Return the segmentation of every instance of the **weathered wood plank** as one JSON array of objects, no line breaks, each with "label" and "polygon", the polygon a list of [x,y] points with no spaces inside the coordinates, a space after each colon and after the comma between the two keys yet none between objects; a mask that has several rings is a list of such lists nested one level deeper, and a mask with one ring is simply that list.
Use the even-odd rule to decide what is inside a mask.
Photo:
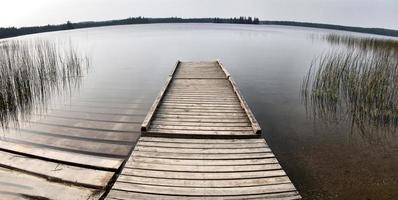
[{"label": "weathered wood plank", "polygon": [[204,131],[251,131],[252,129],[253,128],[249,126],[245,127],[223,127],[205,126],[182,126],[164,125],[157,125],[153,124],[151,127],[151,129],[158,129],[177,130],[185,130]]},{"label": "weathered wood plank", "polygon": [[189,94],[168,93],[167,96],[168,97],[178,98],[185,99],[193,99],[191,98],[198,99],[237,99],[236,95],[232,94],[191,94],[187,95]]},{"label": "weathered wood plank", "polygon": [[193,200],[227,200],[255,199],[288,200],[294,200],[301,199],[297,192],[286,192],[270,194],[251,195],[247,195],[239,196],[241,195],[227,196],[202,196],[204,195],[196,196],[180,196],[172,195],[150,194],[146,193],[130,192],[132,191],[127,192],[120,190],[112,190],[109,194],[108,199],[128,200],[132,199],[151,200],[155,199],[170,200],[180,199]]},{"label": "weathered wood plank", "polygon": [[140,142],[154,142],[171,143],[198,144],[216,144],[220,145],[227,144],[249,144],[260,143],[265,145],[263,146],[267,146],[265,141],[263,138],[243,139],[202,139],[172,138],[151,137],[141,137],[139,141]]},{"label": "weathered wood plank", "polygon": [[174,108],[160,107],[158,111],[161,112],[196,112],[213,113],[244,113],[243,109],[210,109],[192,108]]},{"label": "weathered wood plank", "polygon": [[72,151],[76,151],[89,153],[96,154],[100,154],[104,152],[116,156],[126,156],[130,152],[131,144],[117,144],[86,140],[82,140],[82,138],[65,138],[47,135],[37,134],[29,132],[22,133],[14,133],[2,135],[0,139],[5,140],[11,140],[22,141],[30,143],[41,144],[52,147],[57,148],[69,149]]},{"label": "weathered wood plank", "polygon": [[151,133],[169,134],[174,134],[193,135],[225,135],[229,136],[246,135],[253,135],[253,131],[252,130],[248,131],[226,131],[220,130],[216,131],[210,130],[202,130],[204,131],[198,130],[182,130],[162,129],[158,129],[150,128],[149,131]]},{"label": "weathered wood plank", "polygon": [[209,143],[191,143],[171,142],[147,141],[142,141],[142,140],[137,143],[137,145],[144,146],[151,146],[177,148],[206,148],[221,149],[225,148],[229,149],[234,148],[238,149],[241,148],[245,149],[246,148],[255,148],[268,147],[263,143],[218,143],[218,144],[213,142]]},{"label": "weathered wood plank", "polygon": [[237,106],[236,101],[208,101],[192,100],[188,101],[174,100],[164,100],[163,103],[174,104],[196,104],[205,105],[228,106]]},{"label": "weathered wood plank", "polygon": [[184,117],[166,116],[160,115],[156,115],[154,119],[157,120],[161,121],[174,122],[193,122],[202,123],[200,122],[207,123],[240,123],[249,122],[249,119],[247,118],[243,118],[239,117],[235,118],[230,118],[228,119],[216,117],[206,118],[200,117],[202,118],[191,118],[193,117],[188,118]]},{"label": "weathered wood plank", "polygon": [[97,189],[93,189],[75,186],[68,184],[67,185],[60,183],[55,182],[51,182],[43,178],[7,169],[0,167],[0,199],[8,199],[7,195],[13,197],[9,199],[17,199],[21,196],[21,199],[49,199],[70,200],[72,196],[74,200],[75,199],[98,199],[103,193],[103,191]]},{"label": "weathered wood plank", "polygon": [[31,157],[35,157],[39,158],[46,159],[57,162],[66,163],[85,166],[93,168],[97,168],[109,170],[116,171],[122,163],[123,159],[112,158],[108,158],[75,153],[56,150],[40,147],[9,142],[0,140],[0,149],[10,151],[19,154]]},{"label": "weathered wood plank", "polygon": [[96,188],[104,188],[113,175],[113,172],[103,171],[71,166],[32,158],[15,154],[0,151],[0,166],[8,168],[26,172],[53,180],[57,180],[63,182],[84,186]]},{"label": "weathered wood plank", "polygon": [[50,116],[64,118],[74,118],[84,120],[90,120],[107,121],[116,122],[114,121],[121,122],[137,123],[141,124],[144,119],[144,116],[136,116],[116,115],[111,115],[91,113],[79,113],[75,112],[59,111],[51,111],[47,113],[46,112],[46,116]]},{"label": "weathered wood plank", "polygon": [[209,188],[209,187],[213,188],[236,187],[240,187],[257,186],[275,184],[290,183],[289,178],[285,176],[279,177],[260,178],[244,179],[215,180],[205,180],[201,179],[197,180],[178,179],[158,178],[145,177],[133,176],[121,175],[118,180],[121,182],[141,184],[150,184],[148,185],[155,184],[161,186],[186,187],[205,188]]},{"label": "weathered wood plank", "polygon": [[231,92],[225,92],[221,91],[213,92],[193,92],[175,91],[170,91],[169,89],[168,94],[174,96],[191,97],[235,97],[235,94]]},{"label": "weathered wood plank", "polygon": [[257,153],[235,154],[234,153],[228,154],[216,154],[218,153],[212,154],[190,153],[172,153],[156,152],[136,151],[135,153],[134,151],[134,156],[141,157],[161,158],[182,159],[204,160],[218,160],[239,159],[252,159],[267,158],[271,158],[275,157],[273,153]]},{"label": "weathered wood plank", "polygon": [[286,173],[280,169],[260,171],[232,172],[215,173],[211,172],[189,172],[173,171],[161,170],[139,169],[126,168],[122,170],[122,174],[126,175],[146,177],[160,178],[179,179],[184,179],[207,180],[223,180],[240,179],[263,178],[275,177],[282,176],[286,176]]},{"label": "weathered wood plank", "polygon": [[246,114],[241,112],[237,113],[221,113],[203,112],[187,112],[169,111],[159,110],[159,112],[157,112],[157,114],[162,115],[186,115],[198,117],[199,116],[212,116],[229,117],[247,117]]},{"label": "weathered wood plank", "polygon": [[129,166],[134,166],[133,162],[146,163],[157,164],[170,165],[174,165],[195,166],[229,166],[250,165],[258,165],[275,164],[279,162],[274,158],[253,159],[227,160],[202,160],[182,159],[178,159],[156,158],[134,157],[133,159],[129,160],[130,164]]},{"label": "weathered wood plank", "polygon": [[236,109],[239,108],[240,110],[241,106],[240,105],[232,104],[218,104],[200,103],[182,103],[184,102],[178,103],[169,103],[165,101],[162,103],[162,107],[189,107],[196,108],[194,107],[207,108],[216,108],[220,109],[223,108],[227,109],[232,108]]},{"label": "weathered wood plank", "polygon": [[197,166],[175,165],[158,164],[146,163],[141,163],[133,162],[132,165],[126,166],[126,168],[138,169],[159,170],[172,171],[195,172],[210,172],[214,173],[235,172],[260,171],[273,170],[281,169],[281,166],[278,164],[255,165],[227,166]]},{"label": "weathered wood plank", "polygon": [[151,122],[154,125],[161,125],[180,126],[185,126],[198,127],[196,126],[203,127],[250,127],[251,125],[251,124],[246,122],[240,123],[235,122],[233,123],[221,123],[203,122],[180,122],[166,121],[157,119]]},{"label": "weathered wood plank", "polygon": [[268,153],[272,151],[268,148],[266,147],[256,148],[246,148],[242,149],[232,148],[227,149],[227,148],[222,149],[206,148],[176,148],[160,147],[142,146],[138,144],[135,148],[135,151],[157,152],[178,153],[191,153],[212,154],[221,154],[242,153]]},{"label": "weathered wood plank", "polygon": [[196,196],[200,195],[205,196],[223,196],[240,195],[261,194],[286,192],[295,191],[294,185],[290,184],[263,185],[261,186],[244,187],[222,188],[203,188],[181,187],[172,187],[162,186],[148,185],[128,183],[116,182],[113,188],[122,190],[155,194],[185,195],[190,196]]},{"label": "weathered wood plank", "polygon": [[35,121],[30,120],[31,123],[37,122],[41,122],[45,121],[46,124],[53,124],[55,125],[60,124],[65,126],[65,125],[74,127],[78,127],[92,129],[99,129],[97,128],[104,129],[120,131],[140,131],[140,124],[134,123],[118,123],[114,122],[92,121],[83,121],[79,119],[75,119],[57,118],[49,116],[39,120],[33,120]]},{"label": "weathered wood plank", "polygon": [[188,102],[192,101],[205,102],[219,102],[234,103],[239,102],[238,98],[222,98],[224,97],[216,98],[195,98],[197,97],[187,98],[189,97],[184,98],[180,97],[182,98],[172,96],[168,96],[163,99],[166,101],[171,101]]},{"label": "weathered wood plank", "polygon": [[[102,141],[100,140],[107,141],[111,141],[118,142],[116,141],[124,142],[128,141],[132,142],[136,140],[139,134],[128,134],[125,132],[103,131],[94,130],[80,129],[64,127],[55,125],[47,124],[35,124],[30,126],[21,128],[19,130],[21,133],[18,134],[24,134],[25,132],[29,132],[38,134],[52,136],[57,137],[73,138],[85,140]],[[14,131],[8,130],[7,133],[15,133]],[[138,126],[136,132],[138,132]]]}]

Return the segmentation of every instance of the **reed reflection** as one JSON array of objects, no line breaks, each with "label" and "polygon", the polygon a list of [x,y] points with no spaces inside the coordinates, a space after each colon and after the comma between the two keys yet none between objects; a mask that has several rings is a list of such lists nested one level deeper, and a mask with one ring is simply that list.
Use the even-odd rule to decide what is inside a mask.
[{"label": "reed reflection", "polygon": [[89,60],[87,56],[83,55],[74,47],[70,41],[66,44],[53,42],[48,40],[25,40],[21,41],[14,40],[0,42],[0,123],[3,129],[13,125],[18,125],[20,121],[28,119],[32,112],[45,110],[47,104],[53,95],[68,93],[79,87],[83,76],[85,75],[89,66]]},{"label": "reed reflection", "polygon": [[319,119],[323,121],[340,120],[351,120],[352,132],[358,133],[367,138],[369,142],[386,142],[395,141],[398,124],[398,41],[394,40],[375,38],[356,37],[348,35],[328,34],[322,38],[334,46],[329,51],[314,59],[302,83],[301,95],[307,110],[315,119]]}]

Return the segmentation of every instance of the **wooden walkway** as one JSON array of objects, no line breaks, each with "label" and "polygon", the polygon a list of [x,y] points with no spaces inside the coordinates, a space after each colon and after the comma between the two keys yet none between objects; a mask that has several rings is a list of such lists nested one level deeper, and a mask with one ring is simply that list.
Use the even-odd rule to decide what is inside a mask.
[{"label": "wooden walkway", "polygon": [[137,113],[136,105],[123,105],[123,109],[108,108],[108,103],[101,104],[90,103],[91,107],[85,106],[76,108],[76,105],[80,105],[84,102],[75,102],[70,105],[51,108],[48,113],[34,117],[29,123],[25,123],[18,129],[14,128],[0,131],[0,199],[63,199],[67,200],[74,199],[98,199],[105,193],[108,185],[119,171],[124,161],[128,159],[132,149],[140,134],[140,125],[145,117],[146,111],[140,117]]},{"label": "wooden walkway", "polygon": [[176,66],[168,78],[166,84],[155,101],[141,127],[142,134],[132,154],[107,197],[109,199],[244,199],[248,198],[261,199],[300,199],[300,196],[261,135],[261,129],[230,75],[219,62],[177,62]]}]

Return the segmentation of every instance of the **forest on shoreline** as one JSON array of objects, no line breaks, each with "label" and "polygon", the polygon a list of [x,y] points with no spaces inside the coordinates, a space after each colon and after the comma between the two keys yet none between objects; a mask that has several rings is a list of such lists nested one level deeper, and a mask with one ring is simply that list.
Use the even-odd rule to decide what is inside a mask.
[{"label": "forest on shoreline", "polygon": [[181,18],[177,17],[161,18],[132,17],[131,17],[125,19],[101,21],[90,21],[73,23],[69,21],[63,24],[53,25],[22,27],[19,28],[15,27],[0,28],[0,39],[37,33],[67,30],[85,28],[107,26],[117,25],[140,24],[165,23],[213,23],[236,24],[246,24],[269,25],[276,25],[295,26],[315,28],[330,29],[373,34],[388,36],[398,37],[398,30],[378,28],[370,28],[346,26],[316,23],[288,21],[264,21],[254,17],[217,18]]}]

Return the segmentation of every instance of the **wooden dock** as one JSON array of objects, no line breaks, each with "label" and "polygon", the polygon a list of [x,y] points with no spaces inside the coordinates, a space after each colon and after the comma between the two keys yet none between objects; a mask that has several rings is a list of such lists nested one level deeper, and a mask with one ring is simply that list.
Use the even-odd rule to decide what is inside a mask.
[{"label": "wooden dock", "polygon": [[48,112],[40,116],[33,116],[33,119],[17,128],[0,130],[0,200],[17,199],[99,199],[108,190],[108,185],[120,171],[122,165],[129,157],[134,146],[140,135],[140,127],[149,106],[147,106],[140,117],[137,111],[136,104],[124,104],[122,109],[110,107],[109,103],[95,103],[90,102],[90,106],[77,107],[85,102],[73,102],[67,106],[61,105],[53,109],[49,108]]},{"label": "wooden dock", "polygon": [[178,62],[168,78],[164,87],[155,101],[144,121],[141,128],[142,134],[132,154],[107,197],[109,199],[239,199],[300,199],[300,196],[261,135],[261,129],[240,92],[236,84],[220,62]]}]

